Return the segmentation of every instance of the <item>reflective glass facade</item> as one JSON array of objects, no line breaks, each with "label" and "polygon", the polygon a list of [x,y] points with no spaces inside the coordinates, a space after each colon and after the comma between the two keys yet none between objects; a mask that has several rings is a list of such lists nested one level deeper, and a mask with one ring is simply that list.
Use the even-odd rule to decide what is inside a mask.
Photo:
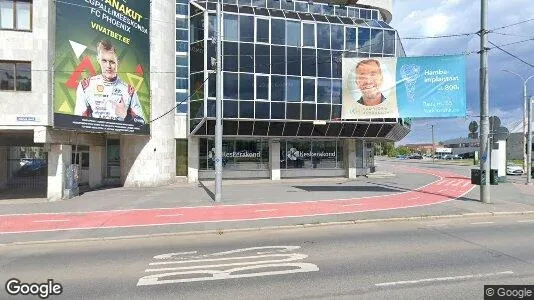
[{"label": "reflective glass facade", "polygon": [[[371,133],[387,135],[386,129],[391,130],[397,119],[372,121],[394,124],[384,127],[378,124],[352,125],[347,126],[332,124],[320,129],[305,123],[319,120],[334,122],[339,121],[341,116],[342,57],[390,57],[404,55],[396,31],[383,21],[377,9],[332,6],[322,3],[277,1],[237,0],[225,0],[223,7],[222,69],[223,81],[222,85],[224,129],[226,135],[333,136],[357,136]],[[189,84],[191,96],[189,103],[190,131],[198,135],[213,135],[212,121],[215,116],[216,85],[215,80],[215,56],[216,50],[215,31],[216,22],[215,3],[208,1],[189,6],[190,24],[189,46],[190,64]],[[258,124],[261,120],[269,124]]]}]

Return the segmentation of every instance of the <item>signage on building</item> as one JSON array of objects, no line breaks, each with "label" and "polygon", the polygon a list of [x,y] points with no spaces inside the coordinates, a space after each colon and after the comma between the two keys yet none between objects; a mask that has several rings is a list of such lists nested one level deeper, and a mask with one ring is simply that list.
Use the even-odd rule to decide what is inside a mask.
[{"label": "signage on building", "polygon": [[452,153],[452,148],[436,148],[436,153]]},{"label": "signage on building", "polygon": [[94,132],[105,132],[139,134],[149,134],[150,111],[151,107],[150,92],[150,50],[149,39],[150,1],[104,0],[100,1],[72,0],[56,2],[56,21],[54,79],[54,127],[58,128]]},{"label": "signage on building", "polygon": [[[241,150],[243,151],[223,152],[221,157],[226,158],[261,158],[261,152],[253,152],[246,150]],[[212,148],[212,150],[208,152],[208,158],[213,160],[215,156],[215,148]]]},{"label": "signage on building", "polygon": [[457,117],[466,115],[466,56],[456,55],[454,56],[417,57],[343,58],[343,82],[342,119],[378,118]]},{"label": "signage on building", "polygon": [[311,158],[321,158],[326,157],[333,158],[337,157],[335,152],[308,152],[300,151],[295,148],[290,148],[287,152],[287,157],[289,160],[293,160]]}]

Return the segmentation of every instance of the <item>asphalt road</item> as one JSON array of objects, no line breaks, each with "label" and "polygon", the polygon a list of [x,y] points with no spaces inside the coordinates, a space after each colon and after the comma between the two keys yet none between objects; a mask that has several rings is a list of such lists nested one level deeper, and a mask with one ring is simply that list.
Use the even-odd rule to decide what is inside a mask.
[{"label": "asphalt road", "polygon": [[461,218],[414,222],[389,222],[243,232],[227,232],[219,234],[183,235],[102,240],[10,245],[0,246],[0,265],[1,299],[38,299],[37,296],[9,296],[4,285],[11,277],[27,283],[46,282],[49,278],[62,285],[63,293],[48,299],[354,299],[483,299],[484,284],[534,284],[534,216],[518,216],[513,217]]}]

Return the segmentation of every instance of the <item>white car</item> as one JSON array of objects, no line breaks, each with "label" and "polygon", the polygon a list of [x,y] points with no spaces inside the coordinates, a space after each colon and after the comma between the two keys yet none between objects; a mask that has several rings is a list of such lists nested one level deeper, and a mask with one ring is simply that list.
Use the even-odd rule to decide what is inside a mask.
[{"label": "white car", "polygon": [[522,175],[524,172],[523,168],[521,166],[514,164],[507,164],[506,169],[506,174],[509,175]]}]

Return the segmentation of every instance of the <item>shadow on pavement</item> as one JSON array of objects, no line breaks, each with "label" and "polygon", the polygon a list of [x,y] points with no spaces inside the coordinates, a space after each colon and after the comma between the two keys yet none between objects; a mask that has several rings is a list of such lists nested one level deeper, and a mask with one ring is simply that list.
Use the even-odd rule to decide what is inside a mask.
[{"label": "shadow on pavement", "polygon": [[199,180],[198,183],[199,183],[199,187],[202,187],[212,200],[213,201],[215,201],[215,196],[214,192],[212,192],[209,188],[205,186],[203,182]]}]

